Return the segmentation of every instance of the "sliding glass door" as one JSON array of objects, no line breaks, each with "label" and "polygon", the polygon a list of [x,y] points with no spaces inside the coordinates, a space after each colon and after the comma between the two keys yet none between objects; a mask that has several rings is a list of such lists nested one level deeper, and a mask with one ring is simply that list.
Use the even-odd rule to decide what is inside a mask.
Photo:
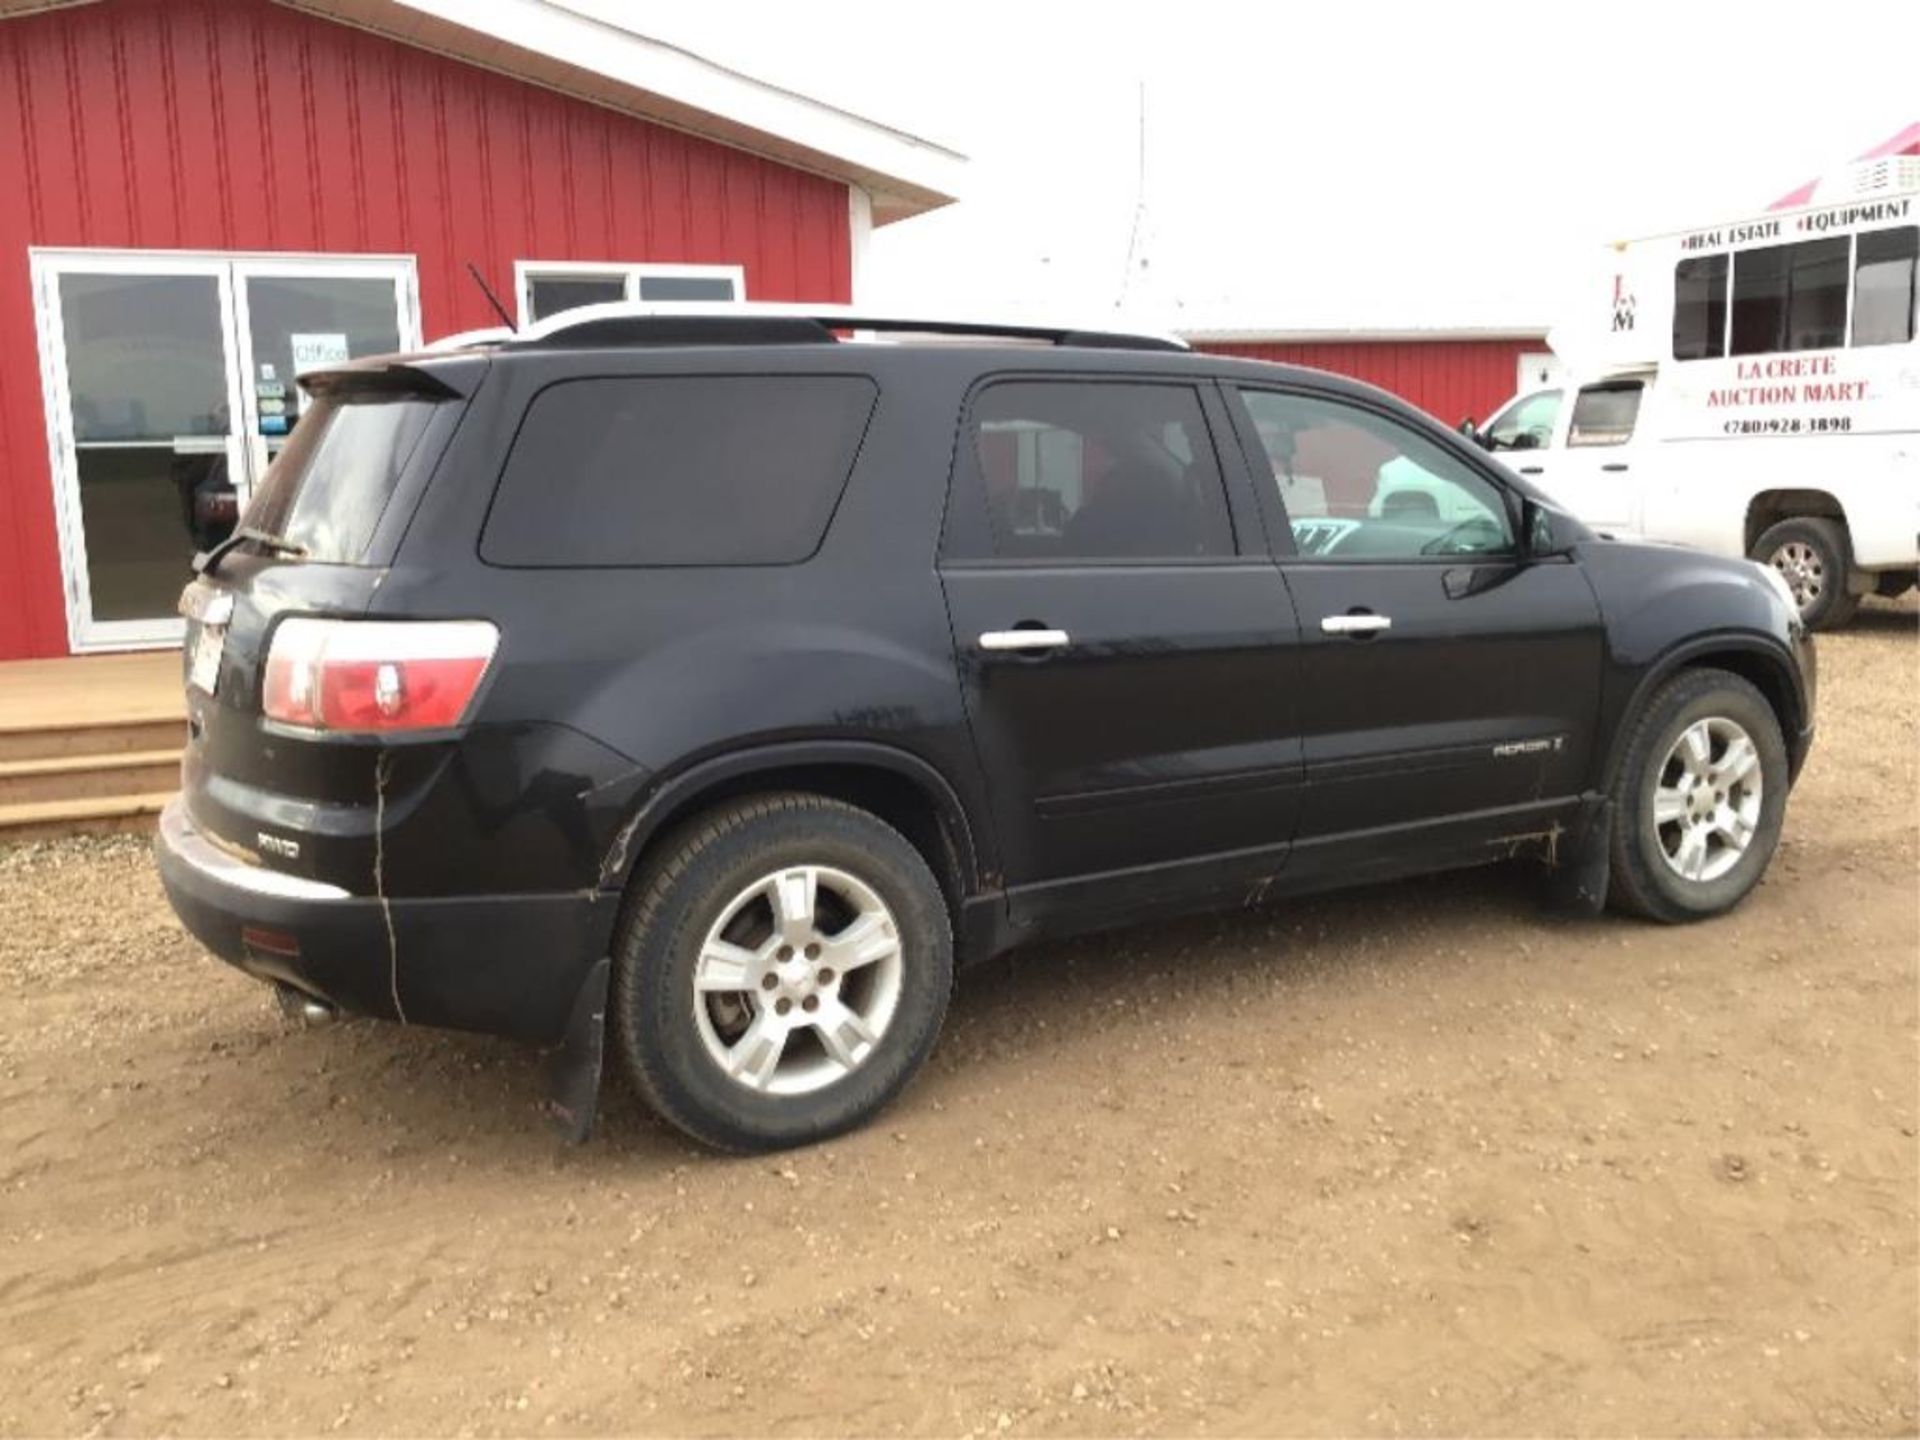
[{"label": "sliding glass door", "polygon": [[419,337],[412,262],[406,260],[233,258],[128,253],[36,252],[33,261],[57,516],[72,645],[81,650],[178,643],[182,627],[173,610],[192,556],[225,538],[305,402],[297,378],[305,370],[416,345]]}]

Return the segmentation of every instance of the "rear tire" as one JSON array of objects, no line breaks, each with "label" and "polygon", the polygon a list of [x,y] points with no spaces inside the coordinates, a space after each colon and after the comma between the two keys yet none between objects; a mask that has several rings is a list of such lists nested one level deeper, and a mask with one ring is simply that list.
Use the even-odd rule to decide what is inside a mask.
[{"label": "rear tire", "polygon": [[1667,923],[1691,921],[1721,914],[1741,902],[1760,880],[1778,844],[1789,784],[1788,757],[1776,715],[1761,693],[1743,678],[1715,668],[1685,670],[1658,689],[1634,724],[1613,790],[1615,821],[1611,837],[1609,902],[1618,909]]},{"label": "rear tire", "polygon": [[857,1127],[886,1106],[916,1073],[933,1048],[953,985],[951,928],[942,891],[923,858],[901,835],[867,812],[824,797],[797,793],[758,797],[708,812],[669,836],[633,884],[631,903],[615,942],[610,1008],[616,1047],[641,1097],[662,1117],[701,1143],[733,1152],[759,1152],[812,1143]]},{"label": "rear tire", "polygon": [[1750,557],[1781,572],[1792,591],[1802,620],[1811,631],[1839,628],[1852,620],[1860,599],[1847,588],[1852,559],[1848,535],[1842,522],[1820,517],[1796,517],[1773,525],[1760,536]]}]

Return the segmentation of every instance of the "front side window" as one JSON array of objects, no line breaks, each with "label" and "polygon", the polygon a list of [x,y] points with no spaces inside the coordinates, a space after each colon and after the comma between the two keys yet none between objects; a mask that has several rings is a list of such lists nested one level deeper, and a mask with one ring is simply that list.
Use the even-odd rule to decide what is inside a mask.
[{"label": "front side window", "polygon": [[481,555],[489,564],[531,567],[611,567],[793,564],[817,551],[851,471],[876,401],[876,387],[865,377],[716,375],[597,378],[558,382],[540,391],[528,407],[500,479],[481,539]]},{"label": "front side window", "polygon": [[1624,444],[1632,438],[1644,390],[1642,381],[1608,383],[1584,387],[1577,396],[1571,418],[1567,444],[1569,448]]},{"label": "front side window", "polygon": [[1843,236],[1737,252],[1733,260],[1732,352],[1735,356],[1839,347],[1845,341],[1847,273],[1850,239]]},{"label": "front side window", "polygon": [[1675,302],[1672,337],[1675,360],[1719,358],[1725,355],[1728,260],[1727,254],[1716,254],[1680,260],[1675,269]]},{"label": "front side window", "polygon": [[1869,346],[1906,343],[1916,338],[1916,272],[1920,267],[1920,228],[1908,227],[1859,234],[1857,244],[1852,345]]},{"label": "front side window", "polygon": [[1516,450],[1545,448],[1550,444],[1563,393],[1556,389],[1531,394],[1513,403],[1489,424],[1486,431],[1487,446],[1493,450]]},{"label": "front side window", "polygon": [[1020,381],[992,384],[976,400],[970,425],[975,460],[985,491],[995,557],[1041,561],[1173,560],[1232,555],[1236,551],[1220,469],[1198,396],[1191,386],[1155,383]]},{"label": "front side window", "polygon": [[1311,558],[1400,560],[1512,553],[1516,546],[1502,490],[1439,444],[1395,420],[1340,402],[1284,393],[1247,390],[1240,393],[1271,468],[1273,482],[1285,508],[1298,553]]}]

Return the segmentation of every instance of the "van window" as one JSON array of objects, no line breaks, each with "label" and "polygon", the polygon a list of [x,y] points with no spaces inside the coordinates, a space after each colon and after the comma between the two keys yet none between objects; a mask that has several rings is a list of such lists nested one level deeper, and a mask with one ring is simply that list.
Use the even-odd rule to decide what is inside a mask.
[{"label": "van window", "polygon": [[1486,430],[1487,447],[1492,450],[1542,449],[1550,445],[1557,416],[1562,400],[1562,391],[1555,389],[1540,392],[1521,398],[1492,420]]},{"label": "van window", "polygon": [[1643,394],[1642,381],[1603,383],[1585,387],[1578,393],[1571,418],[1567,442],[1569,448],[1626,444],[1632,437]]},{"label": "van window", "polygon": [[1734,257],[1731,352],[1734,356],[1838,347],[1845,342],[1847,271],[1851,237],[1840,236],[1738,252]]},{"label": "van window", "polygon": [[1042,560],[1184,559],[1236,553],[1221,474],[1199,398],[1191,386],[1156,383],[999,382],[981,392],[972,416],[973,446],[990,519],[995,557]]},{"label": "van window", "polygon": [[1675,301],[1673,325],[1673,357],[1679,360],[1718,358],[1725,355],[1728,259],[1726,253],[1694,257],[1680,261],[1675,268]]},{"label": "van window", "polygon": [[863,376],[677,376],[600,378],[559,382],[541,391],[529,407],[504,467],[481,539],[481,558],[494,565],[535,567],[766,565],[801,562],[818,549],[847,480],[876,402],[877,388]]},{"label": "van window", "polygon": [[1920,227],[1908,227],[1858,234],[1852,345],[1869,346],[1906,343],[1916,336],[1916,271],[1920,266]]}]

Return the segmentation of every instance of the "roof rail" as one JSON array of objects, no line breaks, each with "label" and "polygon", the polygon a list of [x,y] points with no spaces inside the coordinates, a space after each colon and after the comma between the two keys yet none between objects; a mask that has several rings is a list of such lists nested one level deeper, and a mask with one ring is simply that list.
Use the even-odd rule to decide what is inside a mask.
[{"label": "roof rail", "polygon": [[570,309],[526,328],[504,342],[512,345],[583,346],[834,343],[837,332],[932,335],[1011,340],[1090,348],[1184,351],[1189,348],[1179,337],[1164,333],[882,314],[851,306],[744,302],[609,302]]}]

